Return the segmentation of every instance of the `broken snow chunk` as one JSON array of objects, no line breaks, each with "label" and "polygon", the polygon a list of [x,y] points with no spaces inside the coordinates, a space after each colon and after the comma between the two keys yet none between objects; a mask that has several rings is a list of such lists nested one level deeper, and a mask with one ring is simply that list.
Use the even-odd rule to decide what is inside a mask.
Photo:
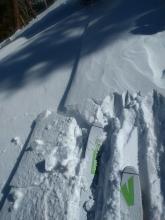
[{"label": "broken snow chunk", "polygon": [[143,98],[144,97],[142,97],[140,92],[138,92],[136,97],[136,101],[139,103],[141,103]]},{"label": "broken snow chunk", "polygon": [[139,93],[135,92],[132,94],[133,99],[136,99],[139,95]]},{"label": "broken snow chunk", "polygon": [[134,107],[136,111],[138,110],[140,106],[138,102],[135,102],[135,103]]},{"label": "broken snow chunk", "polygon": [[36,120],[36,122],[42,120],[42,119],[46,119],[48,116],[52,114],[53,113],[49,110],[47,110],[39,114]]},{"label": "broken snow chunk", "polygon": [[59,134],[57,142],[57,146],[55,146],[53,150],[45,157],[45,170],[49,172],[53,170],[57,165],[59,167],[58,172],[61,172],[68,178],[76,175],[76,168],[79,161],[79,159],[81,152],[79,145],[81,145],[82,130],[79,127],[75,119],[70,117],[67,121],[68,125],[67,130],[64,131]]},{"label": "broken snow chunk", "polygon": [[14,210],[17,210],[19,207],[24,196],[23,189],[21,188],[15,188],[13,187],[10,194],[11,200],[12,204],[13,202],[12,206]]},{"label": "broken snow chunk", "polygon": [[105,98],[102,103],[98,108],[96,114],[96,122],[100,124],[100,125],[104,127],[105,126],[108,124],[108,120],[113,117],[114,117],[114,97],[108,96],[106,97]]},{"label": "broken snow chunk", "polygon": [[104,98],[102,105],[101,103],[101,107],[103,114],[109,118],[115,117],[114,116],[114,106],[113,108],[114,104],[114,96],[110,97],[112,96],[107,96],[106,98],[105,96],[105,100]]},{"label": "broken snow chunk", "polygon": [[135,107],[135,109],[138,109],[138,93],[134,93],[133,95],[130,95],[128,91],[127,92],[125,95],[125,108],[130,108]]},{"label": "broken snow chunk", "polygon": [[37,139],[33,141],[30,146],[30,149],[38,152],[42,152],[43,151],[44,141],[39,139]]},{"label": "broken snow chunk", "polygon": [[37,145],[44,145],[44,144],[43,140],[39,139],[37,139],[34,141],[36,144]]},{"label": "broken snow chunk", "polygon": [[20,148],[22,144],[21,141],[20,137],[15,137],[11,139],[11,143],[12,143],[17,146],[20,146]]},{"label": "broken snow chunk", "polygon": [[96,115],[96,119],[95,123],[101,124],[101,126],[104,126],[108,124],[107,118],[104,116],[100,106],[99,105]]},{"label": "broken snow chunk", "polygon": [[86,121],[90,123],[90,124],[94,122],[95,118],[95,115],[97,111],[98,107],[98,105],[95,100],[89,99],[87,99],[85,106],[87,107],[83,110],[82,114]]},{"label": "broken snow chunk", "polygon": [[84,207],[87,212],[88,212],[92,209],[94,205],[94,201],[93,198],[89,198],[89,200],[85,202]]},{"label": "broken snow chunk", "polygon": [[74,130],[74,136],[77,138],[82,136],[82,130],[78,127],[77,126]]},{"label": "broken snow chunk", "polygon": [[50,110],[46,110],[44,113],[44,118],[46,118],[50,115],[51,115],[52,112]]},{"label": "broken snow chunk", "polygon": [[55,148],[50,154],[46,156],[45,161],[45,170],[48,171],[48,172],[53,170],[57,163],[56,157],[55,153],[56,155],[57,148]]}]

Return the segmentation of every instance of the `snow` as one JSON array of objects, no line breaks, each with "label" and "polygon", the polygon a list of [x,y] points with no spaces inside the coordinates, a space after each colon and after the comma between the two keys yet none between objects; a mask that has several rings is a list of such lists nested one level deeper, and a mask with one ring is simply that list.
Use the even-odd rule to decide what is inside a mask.
[{"label": "snow", "polygon": [[21,147],[22,143],[21,145],[21,141],[20,137],[14,137],[11,141],[11,143],[14,143],[14,145],[19,146]]},{"label": "snow", "polygon": [[[32,143],[36,141],[38,137],[42,137],[44,141],[44,151],[42,154],[38,154],[35,150],[29,150],[22,156],[21,165],[14,176],[11,185],[15,188],[22,188],[26,193],[26,195],[22,201],[16,198],[16,208],[19,202],[19,209],[15,212],[7,212],[3,210],[8,210],[11,204],[6,201],[4,208],[1,212],[0,217],[6,216],[6,218],[29,219],[29,212],[32,213],[32,219],[35,215],[33,211],[35,204],[39,207],[43,206],[43,209],[38,212],[37,218],[43,215],[45,219],[52,217],[54,219],[58,218],[62,210],[61,220],[65,215],[74,216],[72,210],[74,205],[76,206],[77,199],[80,197],[79,192],[79,179],[78,170],[82,149],[82,133],[75,119],[70,117],[60,116],[53,112],[46,118],[44,118],[42,113],[36,120],[36,124],[33,135],[32,135],[27,147],[29,149]],[[48,130],[45,130],[45,126],[50,123],[52,123],[52,129]],[[55,213],[53,206],[57,208]],[[31,202],[29,205],[29,198]],[[25,176],[22,176],[23,172]]]},{"label": "snow", "polygon": [[[0,160],[0,190],[2,190],[7,179],[12,171],[14,165],[21,150],[20,148],[13,148],[10,140],[14,137],[18,135],[21,137],[23,149],[26,145],[29,133],[34,129],[32,123],[39,113],[47,109],[53,110],[57,110],[67,86],[78,51],[82,33],[84,29],[84,23],[83,23],[77,27],[73,20],[75,20],[77,16],[74,8],[71,10],[72,5],[67,7],[64,5],[63,13],[64,20],[55,16],[56,23],[52,25],[52,20],[50,19],[52,15],[49,11],[46,13],[47,19],[42,18],[40,21],[42,25],[41,29],[50,25],[50,27],[42,32],[37,34],[38,26],[29,26],[29,29],[20,31],[17,35],[17,39],[7,46],[2,48],[0,54],[3,59],[0,59],[0,104],[0,119],[2,128],[0,134],[0,151],[4,151],[3,156],[8,162],[7,166],[5,165],[3,160]],[[76,35],[74,37],[75,41],[69,36],[65,35],[64,42],[60,44],[56,44],[61,38],[61,36],[66,29],[75,29]],[[23,36],[28,39],[25,43],[21,44]],[[66,59],[63,63],[63,54],[66,54]],[[29,32],[33,32],[32,37],[28,36]],[[55,10],[57,6],[53,5],[54,9]],[[71,21],[66,24],[66,20]],[[66,13],[67,18],[64,17]],[[51,38],[54,39],[50,41]]]},{"label": "snow", "polygon": [[46,171],[50,171],[53,170],[53,169],[56,165],[57,164],[56,157],[55,152],[56,154],[56,150],[57,149],[53,150],[50,154],[46,156],[45,161],[45,169]]},{"label": "snow", "polygon": [[15,188],[13,188],[11,192],[11,196],[13,197],[13,209],[16,210],[18,209],[20,205],[24,195],[21,189]]},{"label": "snow", "polygon": [[[78,1],[66,0],[57,0],[52,6],[35,19],[31,21],[29,25],[16,33],[0,45],[0,120],[1,124],[0,133],[0,219],[41,219],[96,220],[121,219],[125,217],[120,212],[120,193],[121,171],[127,166],[134,166],[139,174],[142,192],[144,218],[152,220],[165,219],[165,170],[164,166],[165,150],[165,76],[165,47],[164,40],[165,36],[164,15],[165,6],[159,1],[154,0],[138,1],[110,1],[105,0],[84,8]],[[93,156],[97,165],[95,175],[91,172]],[[99,149],[95,155],[97,143],[99,143]]]},{"label": "snow", "polygon": [[147,149],[147,157],[148,163],[147,165],[149,166],[148,170],[152,170],[153,171],[148,173],[150,184],[151,189],[149,190],[153,193],[150,194],[150,201],[152,209],[151,210],[151,215],[153,219],[161,219],[161,217],[163,213],[162,206],[162,202],[160,179],[158,175],[158,173],[157,166],[158,168],[159,164],[157,164],[157,142],[155,133],[154,128],[154,120],[152,112],[152,111],[149,110],[152,109],[153,103],[152,94],[147,97],[146,97],[142,103],[142,107],[144,115],[145,121],[146,119],[147,139],[146,145]]},{"label": "snow", "polygon": [[27,39],[25,37],[21,37],[15,40],[15,41],[10,43],[10,44],[6,46],[1,49],[0,58],[0,60],[4,60],[3,59],[8,57],[9,56],[16,51],[15,50],[16,47],[18,51],[25,42],[26,44]]}]

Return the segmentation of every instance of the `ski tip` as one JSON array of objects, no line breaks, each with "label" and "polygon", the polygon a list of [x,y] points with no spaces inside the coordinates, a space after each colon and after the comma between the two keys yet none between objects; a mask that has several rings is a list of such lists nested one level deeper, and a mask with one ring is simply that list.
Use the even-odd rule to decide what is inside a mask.
[{"label": "ski tip", "polygon": [[136,170],[137,169],[131,166],[128,166],[124,168],[122,173],[127,173],[132,174],[139,175],[138,171]]}]

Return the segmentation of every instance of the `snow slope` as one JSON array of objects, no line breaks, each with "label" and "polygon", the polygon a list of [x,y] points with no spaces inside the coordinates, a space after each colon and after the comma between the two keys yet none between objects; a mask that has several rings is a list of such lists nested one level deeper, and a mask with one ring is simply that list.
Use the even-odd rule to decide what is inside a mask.
[{"label": "snow slope", "polygon": [[[102,7],[96,7],[91,10],[91,15],[87,30],[83,38],[83,43],[80,57],[80,61],[78,65],[72,86],[69,93],[65,104],[68,109],[78,105],[78,111],[83,112],[83,108],[87,105],[88,99],[94,99],[96,102],[102,100],[106,95],[115,91],[122,93],[128,90],[133,93],[140,91],[144,94],[146,94],[154,89],[165,95],[165,80],[164,76],[165,64],[165,46],[164,42],[165,32],[159,32],[159,30],[154,30],[154,26],[164,28],[164,16],[163,11],[165,6],[157,4],[156,1],[127,1],[121,1],[121,3],[114,8],[106,7],[103,4]],[[149,29],[153,29],[153,35],[148,35]],[[142,20],[143,22],[140,26],[136,25]],[[80,84],[79,93],[76,92],[77,88]],[[133,33],[139,29],[139,33],[135,34]],[[145,24],[146,30],[143,27]]]},{"label": "snow slope", "polygon": [[[31,130],[32,123],[39,113],[47,109],[57,109],[63,95],[72,71],[73,66],[79,52],[81,38],[85,25],[81,12],[76,12],[77,6],[72,9],[72,5],[65,5],[61,8],[55,8],[53,12],[51,11],[38,21],[39,23],[37,27],[36,23],[20,34],[16,40],[0,50],[0,118],[1,125],[0,140],[0,150],[1,154],[0,165],[0,191],[3,187],[11,172],[13,167],[22,148],[26,145],[26,141]],[[14,137],[19,137],[21,140],[21,146],[14,145],[11,141]],[[52,19],[54,19],[54,23],[52,26]],[[7,167],[5,161],[8,161]]]},{"label": "snow slope", "polygon": [[68,2],[64,4],[59,1],[46,12],[37,21],[33,21],[25,30],[21,30],[16,37],[16,40],[0,50],[0,104],[0,121],[2,125],[0,136],[0,148],[1,152],[0,169],[0,182],[2,193],[0,204],[0,219],[49,219],[116,220],[125,218],[120,211],[120,176],[122,169],[126,166],[134,166],[139,172],[142,190],[144,219],[157,220],[165,220],[165,194],[164,183],[165,177],[164,158],[165,140],[164,136],[165,128],[165,64],[164,60],[165,54],[164,36],[165,32],[165,5],[160,1],[125,0],[127,1],[102,1],[85,8],[74,2]]}]

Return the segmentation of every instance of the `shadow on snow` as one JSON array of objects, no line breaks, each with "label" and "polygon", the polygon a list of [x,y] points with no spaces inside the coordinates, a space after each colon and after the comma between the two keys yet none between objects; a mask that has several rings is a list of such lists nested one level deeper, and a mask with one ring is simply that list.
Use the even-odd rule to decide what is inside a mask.
[{"label": "shadow on snow", "polygon": [[[80,56],[81,45],[83,46],[83,52],[81,56],[86,56],[106,46],[107,44],[112,43],[120,37],[122,32],[132,30],[131,34],[151,34],[156,33],[165,29],[165,5],[155,0],[138,1],[136,0],[128,0],[126,1],[121,1],[116,7],[111,8],[109,3],[98,2],[98,3],[91,7],[86,7],[82,8],[78,4],[73,6],[72,4],[62,5],[50,12],[38,22],[33,25],[22,33],[21,36],[29,39],[28,44],[23,45],[22,49],[17,51],[4,59],[0,62],[0,91],[7,90],[9,92],[20,88],[34,80],[44,80],[64,65],[71,64],[75,70],[74,64],[78,65],[76,61],[78,56]],[[81,41],[83,37],[86,41]],[[103,5],[107,3],[107,7]]]}]

